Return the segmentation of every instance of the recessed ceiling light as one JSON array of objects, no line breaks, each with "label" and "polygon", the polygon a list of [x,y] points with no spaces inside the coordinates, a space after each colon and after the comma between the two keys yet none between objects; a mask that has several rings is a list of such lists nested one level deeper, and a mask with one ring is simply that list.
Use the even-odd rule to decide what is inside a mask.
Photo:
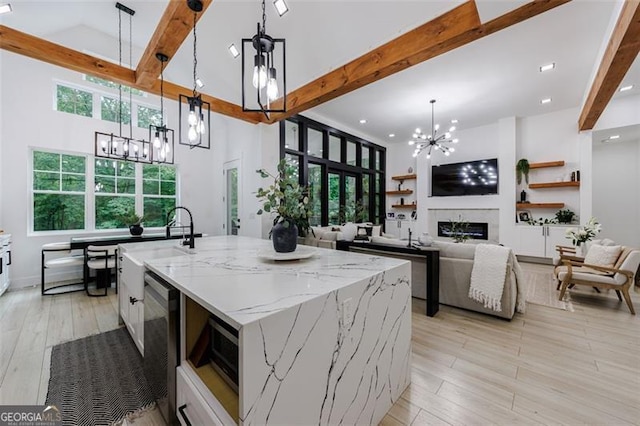
[{"label": "recessed ceiling light", "polygon": [[199,78],[197,78],[195,82],[198,87],[199,88],[203,88],[204,86],[204,85],[203,81]]},{"label": "recessed ceiling light", "polygon": [[457,124],[458,122],[458,120],[456,119],[452,119],[451,122],[453,124]]},{"label": "recessed ceiling light", "polygon": [[10,13],[12,10],[12,8],[10,4],[8,3],[4,4],[0,4],[0,15],[3,14]]},{"label": "recessed ceiling light", "polygon": [[395,136],[396,135],[392,133],[388,135],[390,139],[391,138],[394,138]]},{"label": "recessed ceiling light", "polygon": [[553,100],[550,98],[545,98],[540,101],[541,104],[546,104],[551,102]]},{"label": "recessed ceiling light", "polygon": [[284,14],[288,12],[289,9],[284,0],[274,0],[274,5],[276,9],[279,16],[283,16]]},{"label": "recessed ceiling light", "polygon": [[360,122],[360,124],[366,124],[367,122],[367,120],[366,119],[362,119],[358,122]]},{"label": "recessed ceiling light", "polygon": [[620,137],[620,135],[613,135],[611,136],[607,139],[612,140],[619,139]]},{"label": "recessed ceiling light", "polygon": [[551,70],[555,68],[555,63],[552,63],[544,65],[539,67],[540,72],[543,72]]},{"label": "recessed ceiling light", "polygon": [[627,86],[622,87],[618,90],[621,92],[627,91],[632,89],[635,86],[631,85],[627,85]]},{"label": "recessed ceiling light", "polygon": [[234,58],[236,58],[241,54],[235,45],[236,44],[231,44],[228,48],[228,49]]}]

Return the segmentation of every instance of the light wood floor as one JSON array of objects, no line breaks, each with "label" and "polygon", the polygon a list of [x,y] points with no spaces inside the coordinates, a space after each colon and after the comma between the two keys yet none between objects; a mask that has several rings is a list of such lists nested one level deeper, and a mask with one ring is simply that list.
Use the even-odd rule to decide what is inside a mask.
[{"label": "light wood floor", "polygon": [[[425,317],[423,302],[413,304],[413,356],[412,383],[382,422],[383,425],[540,424],[640,424],[640,317],[630,315],[625,305],[613,295],[597,295],[589,288],[572,293],[573,312],[529,304],[525,315],[518,314],[511,322],[442,305],[436,318]],[[41,297],[39,287],[7,293],[0,298],[0,404],[42,404],[46,397],[51,349],[56,344],[117,328],[117,297],[112,294],[105,298],[89,298],[83,293]],[[152,412],[129,423],[140,426],[162,424],[157,412]],[[522,264],[526,272],[550,279],[550,266]],[[632,294],[636,308],[640,312],[640,294]]]}]

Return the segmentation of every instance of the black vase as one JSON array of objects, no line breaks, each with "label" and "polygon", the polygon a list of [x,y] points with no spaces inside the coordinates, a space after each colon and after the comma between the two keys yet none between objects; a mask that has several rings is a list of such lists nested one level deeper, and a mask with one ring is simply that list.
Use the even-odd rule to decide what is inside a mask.
[{"label": "black vase", "polygon": [[139,236],[142,235],[144,229],[141,225],[137,224],[138,225],[130,225],[129,228],[131,235],[135,236]]},{"label": "black vase", "polygon": [[522,203],[526,202],[526,191],[522,190],[520,194],[520,202]]},{"label": "black vase", "polygon": [[284,222],[278,222],[272,229],[272,239],[274,250],[279,253],[289,253],[295,251],[297,244],[298,230],[296,224],[289,223],[287,227]]}]

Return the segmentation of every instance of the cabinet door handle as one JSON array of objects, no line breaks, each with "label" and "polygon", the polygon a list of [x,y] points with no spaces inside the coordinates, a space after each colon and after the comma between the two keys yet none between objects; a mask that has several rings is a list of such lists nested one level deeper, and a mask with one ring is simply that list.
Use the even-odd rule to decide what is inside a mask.
[{"label": "cabinet door handle", "polygon": [[7,266],[11,265],[12,263],[12,253],[10,249],[8,252],[8,261]]},{"label": "cabinet door handle", "polygon": [[121,274],[122,272],[122,267],[119,267],[118,270]]},{"label": "cabinet door handle", "polygon": [[132,304],[132,305],[138,302],[139,300],[137,298],[133,297],[129,297],[130,304]]},{"label": "cabinet door handle", "polygon": [[179,412],[187,426],[192,426],[192,425],[187,416],[185,412],[185,410],[187,406],[187,404],[184,404],[178,408]]}]

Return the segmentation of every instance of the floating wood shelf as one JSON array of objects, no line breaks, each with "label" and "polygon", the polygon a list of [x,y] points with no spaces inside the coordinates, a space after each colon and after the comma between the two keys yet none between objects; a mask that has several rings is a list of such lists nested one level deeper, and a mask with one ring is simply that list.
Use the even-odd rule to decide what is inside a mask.
[{"label": "floating wood shelf", "polygon": [[413,193],[413,190],[407,189],[403,190],[389,191],[386,191],[387,196],[388,195],[409,195]]},{"label": "floating wood shelf", "polygon": [[517,210],[518,209],[543,208],[562,208],[566,205],[563,203],[516,203]]},{"label": "floating wood shelf", "polygon": [[392,208],[405,209],[414,209],[417,207],[416,204],[394,204],[393,203]]},{"label": "floating wood shelf", "polygon": [[579,187],[581,182],[577,181],[567,181],[565,182],[560,182],[538,183],[533,183],[529,184],[529,189],[549,188],[572,187]]},{"label": "floating wood shelf", "polygon": [[565,165],[565,161],[551,161],[553,162],[549,162],[531,163],[529,164],[529,168],[532,169],[544,168],[553,167],[561,167]]},{"label": "floating wood shelf", "polygon": [[410,174],[406,175],[392,176],[392,180],[396,180],[400,181],[416,179],[418,175],[414,174]]}]

